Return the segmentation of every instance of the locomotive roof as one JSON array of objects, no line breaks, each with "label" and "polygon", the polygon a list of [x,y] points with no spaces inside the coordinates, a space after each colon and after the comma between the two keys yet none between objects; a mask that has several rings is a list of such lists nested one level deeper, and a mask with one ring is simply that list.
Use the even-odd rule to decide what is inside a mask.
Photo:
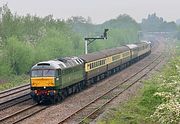
[{"label": "locomotive roof", "polygon": [[33,66],[32,69],[40,69],[44,68],[51,69],[64,69],[75,66],[83,64],[83,60],[81,58],[75,57],[63,57],[65,58],[61,58],[53,60],[46,61],[40,62]]}]

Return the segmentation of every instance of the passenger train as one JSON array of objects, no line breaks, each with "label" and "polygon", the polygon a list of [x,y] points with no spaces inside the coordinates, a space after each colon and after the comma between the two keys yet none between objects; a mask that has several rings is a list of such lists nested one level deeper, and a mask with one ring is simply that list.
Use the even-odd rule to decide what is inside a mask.
[{"label": "passenger train", "polygon": [[30,80],[31,92],[31,96],[33,100],[39,103],[49,100],[53,103],[60,101],[67,97],[69,95],[78,92],[83,89],[94,83],[98,82],[98,81],[107,77],[117,72],[138,61],[151,53],[151,42],[143,41],[138,43],[130,44],[115,48],[104,50],[97,52],[87,54],[76,57],[67,57],[46,61],[40,62],[33,66],[31,70]]}]

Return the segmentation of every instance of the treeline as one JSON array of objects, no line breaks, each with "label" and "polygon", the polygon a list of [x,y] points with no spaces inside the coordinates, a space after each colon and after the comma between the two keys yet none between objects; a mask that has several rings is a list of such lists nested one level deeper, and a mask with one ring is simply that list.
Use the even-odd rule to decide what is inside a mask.
[{"label": "treeline", "polygon": [[164,21],[162,17],[158,17],[157,18],[156,13],[148,15],[148,18],[147,19],[143,19],[141,24],[141,28],[143,32],[176,32],[177,30],[177,26],[175,22],[170,22]]}]

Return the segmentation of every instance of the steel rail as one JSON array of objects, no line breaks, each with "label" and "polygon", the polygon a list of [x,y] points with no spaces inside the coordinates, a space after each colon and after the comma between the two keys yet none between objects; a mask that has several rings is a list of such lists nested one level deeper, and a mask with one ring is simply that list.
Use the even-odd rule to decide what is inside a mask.
[{"label": "steel rail", "polygon": [[10,92],[14,90],[15,90],[28,86],[30,86],[30,84],[26,84],[24,85],[23,85],[10,89],[3,91],[0,92],[0,95],[5,93]]},{"label": "steel rail", "polygon": [[[0,119],[0,122],[8,121],[7,120],[19,115],[19,114],[23,114],[22,113],[27,111],[36,107],[41,107],[37,104],[38,103],[34,104],[23,109],[11,114]],[[22,117],[21,115],[20,119],[18,119],[12,122],[12,124],[14,124],[24,120],[25,119],[35,114],[36,114],[41,111],[49,107],[47,106],[42,106],[42,108],[38,109],[35,111],[31,112],[31,113],[26,115],[26,114]]]},{"label": "steel rail", "polygon": [[[17,104],[24,102],[23,102],[31,99],[33,99],[31,98],[29,93],[22,95],[15,98],[12,98],[13,99],[8,100],[1,103],[0,103],[0,111],[8,108],[11,107]],[[22,99],[24,96],[26,99]],[[9,103],[10,105],[8,105]],[[29,97],[28,96],[29,96]],[[26,97],[27,97],[27,98]],[[18,101],[17,100],[18,100]],[[17,102],[16,102],[17,101]]]},{"label": "steel rail", "polygon": [[[30,87],[26,88],[10,93],[6,94],[7,95],[0,96],[0,99],[7,97],[11,95],[12,95],[25,91],[30,89]],[[10,90],[9,92],[11,92]],[[16,88],[16,90],[17,90],[17,89]],[[6,93],[7,93],[7,92],[6,91]],[[4,92],[4,94],[5,94],[5,93]]]}]

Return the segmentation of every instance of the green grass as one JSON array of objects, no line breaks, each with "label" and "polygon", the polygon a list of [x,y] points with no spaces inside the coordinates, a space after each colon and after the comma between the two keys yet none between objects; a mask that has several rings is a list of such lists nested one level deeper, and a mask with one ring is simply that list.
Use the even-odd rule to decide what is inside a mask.
[{"label": "green grass", "polygon": [[0,87],[0,91],[6,90],[11,88],[19,86],[25,84],[29,83],[29,76],[25,75],[18,76],[12,75],[8,77],[6,77],[0,78],[1,80]]}]

